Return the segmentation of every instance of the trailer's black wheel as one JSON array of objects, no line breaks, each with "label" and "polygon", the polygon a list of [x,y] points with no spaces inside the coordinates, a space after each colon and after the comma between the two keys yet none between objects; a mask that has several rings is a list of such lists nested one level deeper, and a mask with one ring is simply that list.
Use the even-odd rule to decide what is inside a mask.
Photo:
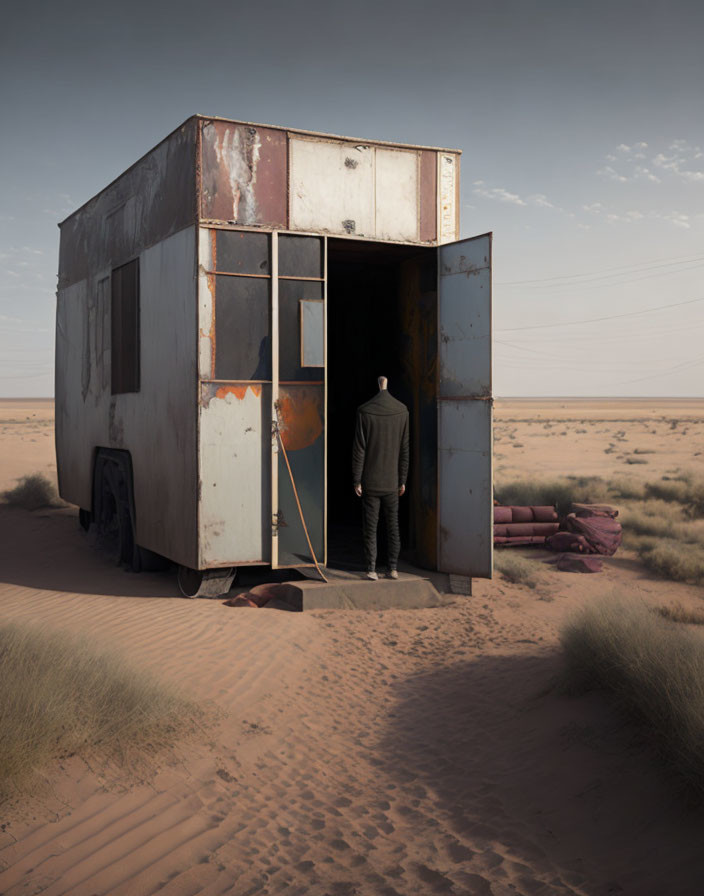
[{"label": "trailer's black wheel", "polygon": [[219,598],[228,592],[236,573],[236,569],[230,568],[203,570],[196,570],[183,566],[179,566],[177,579],[180,591],[185,597],[192,598],[200,597],[209,598]]},{"label": "trailer's black wheel", "polygon": [[98,521],[99,532],[110,555],[117,565],[126,564],[135,571],[140,570],[139,555],[135,548],[127,489],[121,470],[114,463],[105,463],[102,468],[101,485],[100,517]]}]

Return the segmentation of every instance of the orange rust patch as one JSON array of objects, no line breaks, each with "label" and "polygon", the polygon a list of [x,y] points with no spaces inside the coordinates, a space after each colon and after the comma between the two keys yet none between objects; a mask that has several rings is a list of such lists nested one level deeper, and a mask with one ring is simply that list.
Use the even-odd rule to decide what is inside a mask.
[{"label": "orange rust patch", "polygon": [[279,425],[282,438],[286,450],[294,451],[302,449],[312,444],[319,438],[323,431],[322,412],[322,394],[320,390],[299,387],[294,390],[282,390],[278,404]]},{"label": "orange rust patch", "polygon": [[238,385],[224,385],[217,388],[215,395],[216,398],[223,399],[230,393],[240,400],[244,400],[248,387],[252,390],[253,394],[257,397],[261,396],[262,388],[261,384],[242,384]]}]

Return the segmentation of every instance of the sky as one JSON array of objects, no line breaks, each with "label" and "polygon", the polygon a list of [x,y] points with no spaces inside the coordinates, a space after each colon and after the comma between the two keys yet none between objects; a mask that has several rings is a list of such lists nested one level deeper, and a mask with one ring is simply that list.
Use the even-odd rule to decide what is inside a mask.
[{"label": "sky", "polygon": [[461,148],[461,236],[494,232],[494,395],[499,396],[703,396],[704,382],[704,3],[583,0],[400,2],[289,2],[99,2],[6,2],[0,38],[0,109],[2,113],[0,187],[0,397],[53,395],[53,343],[59,223],[190,115],[200,113],[364,138]]}]

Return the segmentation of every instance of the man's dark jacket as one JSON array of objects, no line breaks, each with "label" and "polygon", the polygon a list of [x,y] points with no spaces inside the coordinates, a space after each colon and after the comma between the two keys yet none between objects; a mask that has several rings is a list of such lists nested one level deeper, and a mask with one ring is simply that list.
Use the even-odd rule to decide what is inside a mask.
[{"label": "man's dark jacket", "polygon": [[384,495],[396,492],[406,483],[409,461],[409,415],[406,406],[391,396],[387,390],[380,390],[376,396],[359,407],[357,411],[356,428],[353,446],[353,456],[352,471],[354,484],[362,483],[363,493],[370,495]]}]

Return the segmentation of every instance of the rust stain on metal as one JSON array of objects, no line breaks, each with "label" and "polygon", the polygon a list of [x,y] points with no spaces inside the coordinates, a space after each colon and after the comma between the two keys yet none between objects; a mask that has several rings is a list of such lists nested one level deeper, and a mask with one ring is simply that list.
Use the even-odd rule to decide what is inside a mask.
[{"label": "rust stain on metal", "polygon": [[242,383],[220,384],[209,382],[201,383],[200,402],[201,407],[206,408],[210,406],[211,402],[215,399],[226,400],[230,394],[240,401],[244,400],[249,388],[255,397],[260,398],[262,394],[262,384],[256,383]]},{"label": "rust stain on metal", "polygon": [[245,225],[286,226],[287,197],[286,192],[288,158],[285,133],[272,129],[219,121],[202,122],[202,139],[201,216],[209,220],[219,220]]},{"label": "rust stain on metal", "polygon": [[322,392],[319,388],[315,389],[300,387],[288,390],[282,389],[277,406],[280,432],[286,450],[291,451],[303,449],[314,443],[321,435],[323,431],[322,410]]},{"label": "rust stain on metal", "polygon": [[230,394],[234,395],[239,401],[244,400],[248,388],[251,389],[253,394],[257,397],[261,397],[262,387],[260,384],[238,384],[236,385],[227,385],[219,386],[215,393],[215,398],[224,399]]},{"label": "rust stain on metal", "polygon": [[420,209],[419,236],[421,241],[428,242],[434,241],[438,238],[437,227],[437,153],[425,150],[420,152]]}]

